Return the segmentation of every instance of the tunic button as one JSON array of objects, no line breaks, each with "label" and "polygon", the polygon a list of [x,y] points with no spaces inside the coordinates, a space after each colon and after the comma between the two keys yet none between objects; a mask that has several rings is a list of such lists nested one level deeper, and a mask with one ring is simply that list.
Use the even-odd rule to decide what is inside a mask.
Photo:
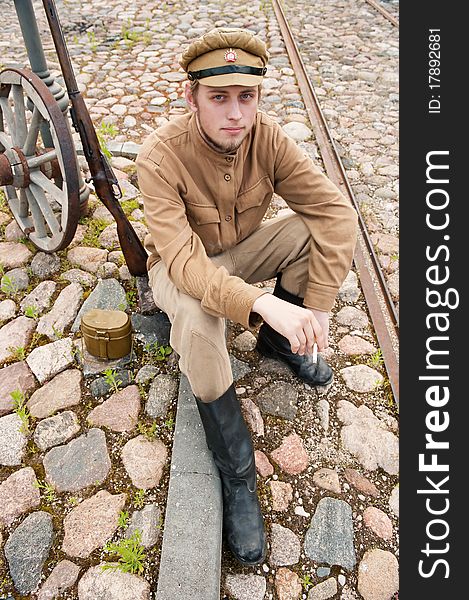
[{"label": "tunic button", "polygon": [[231,222],[232,218],[230,215],[226,215],[228,216],[225,216],[225,220],[229,222],[230,220]]},{"label": "tunic button", "polygon": [[224,178],[226,181],[230,181],[231,179],[231,175],[227,174],[226,175],[225,173]]}]

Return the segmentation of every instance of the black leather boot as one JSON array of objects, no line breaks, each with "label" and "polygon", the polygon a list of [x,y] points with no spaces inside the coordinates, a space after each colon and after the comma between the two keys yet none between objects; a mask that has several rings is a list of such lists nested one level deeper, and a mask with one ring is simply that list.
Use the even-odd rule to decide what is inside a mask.
[{"label": "black leather boot", "polygon": [[[285,362],[296,375],[310,385],[315,386],[319,386],[328,385],[333,380],[333,373],[331,368],[319,354],[317,357],[317,362],[314,363],[311,355],[306,355],[301,356],[292,352],[289,341],[266,323],[263,323],[259,331],[256,348],[258,352],[267,357],[277,359]],[[281,287],[281,276],[278,275],[274,291],[274,296],[298,306],[303,306],[303,299],[290,293]]]},{"label": "black leather boot", "polygon": [[208,446],[212,452],[221,477],[223,493],[223,525],[226,541],[237,560],[244,565],[255,565],[263,562],[266,554],[266,544],[263,519],[256,491],[256,470],[251,436],[244,421],[233,384],[221,397],[211,403],[204,403],[196,398],[197,405],[205,432]]}]

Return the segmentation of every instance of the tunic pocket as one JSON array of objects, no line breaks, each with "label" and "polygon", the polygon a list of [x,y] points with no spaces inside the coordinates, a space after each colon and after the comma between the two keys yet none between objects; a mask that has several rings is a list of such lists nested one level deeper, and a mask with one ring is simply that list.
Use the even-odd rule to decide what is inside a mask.
[{"label": "tunic pocket", "polygon": [[241,192],[236,200],[237,228],[238,240],[243,239],[258,227],[267,210],[274,191],[273,186],[268,176],[264,177],[248,188]]},{"label": "tunic pocket", "polygon": [[220,223],[220,216],[217,207],[213,206],[186,203],[186,210],[189,217],[198,225],[212,224],[216,223]]}]

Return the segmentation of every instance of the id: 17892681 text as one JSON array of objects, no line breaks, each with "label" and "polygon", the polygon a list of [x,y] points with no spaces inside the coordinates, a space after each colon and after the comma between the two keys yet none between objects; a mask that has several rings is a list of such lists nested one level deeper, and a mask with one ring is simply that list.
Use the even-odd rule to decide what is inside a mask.
[{"label": "id: 17892681 text", "polygon": [[428,103],[428,112],[431,114],[439,114],[441,109],[440,78],[441,71],[440,67],[441,45],[440,29],[428,29],[428,85],[431,97]]}]

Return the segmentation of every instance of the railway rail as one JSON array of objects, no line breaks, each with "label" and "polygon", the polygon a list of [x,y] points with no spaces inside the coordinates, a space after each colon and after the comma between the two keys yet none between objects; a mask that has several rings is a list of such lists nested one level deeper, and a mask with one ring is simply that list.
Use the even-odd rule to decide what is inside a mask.
[{"label": "railway rail", "polygon": [[394,26],[399,27],[399,20],[393,15],[377,0],[364,0],[369,4],[375,9],[383,15],[387,20],[391,22]]},{"label": "railway rail", "polygon": [[342,162],[316,95],[284,11],[277,0],[271,0],[275,12],[291,63],[294,69],[324,164],[327,175],[350,201],[357,211],[359,219],[359,234],[354,259],[370,314],[382,353],[385,366],[396,404],[399,404],[399,361],[398,357],[399,347],[399,322],[398,315],[372,242]]}]

